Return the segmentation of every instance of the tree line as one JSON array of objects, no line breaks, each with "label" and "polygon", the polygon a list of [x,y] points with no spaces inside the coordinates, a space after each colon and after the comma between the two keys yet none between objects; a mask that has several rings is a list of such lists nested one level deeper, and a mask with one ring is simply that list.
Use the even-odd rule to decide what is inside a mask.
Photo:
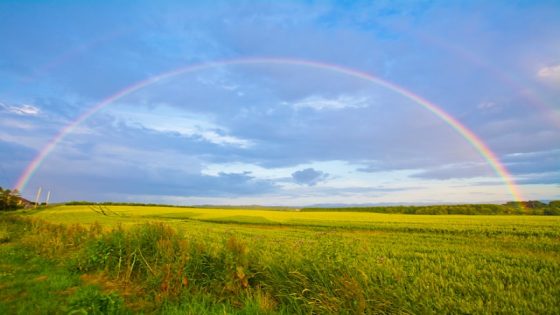
[{"label": "tree line", "polygon": [[447,205],[408,206],[382,206],[360,207],[340,207],[332,208],[312,207],[300,209],[301,211],[308,212],[319,212],[323,211],[342,212],[363,212],[386,213],[411,214],[429,214],[433,215],[444,214],[484,215],[560,215],[560,200],[555,200],[547,203],[536,201],[508,202],[504,204],[469,204]]},{"label": "tree line", "polygon": [[[410,205],[390,206],[345,207],[309,207],[300,209],[300,211],[307,212],[320,212],[324,211],[339,212],[364,212],[385,213],[408,214],[429,214],[433,215],[444,214],[487,215],[560,215],[560,200],[555,200],[547,203],[533,200],[521,202],[513,201],[502,204],[468,204],[414,206]],[[0,186],[0,211],[7,211],[20,209],[32,203],[22,198],[17,190],[4,189]],[[172,207],[189,207],[189,206],[167,205],[148,203],[105,202],[74,201],[64,203],[67,205],[116,205],[139,206],[148,206],[159,207],[163,206]],[[204,207],[213,207],[206,204]],[[190,206],[197,208],[202,206]]]}]

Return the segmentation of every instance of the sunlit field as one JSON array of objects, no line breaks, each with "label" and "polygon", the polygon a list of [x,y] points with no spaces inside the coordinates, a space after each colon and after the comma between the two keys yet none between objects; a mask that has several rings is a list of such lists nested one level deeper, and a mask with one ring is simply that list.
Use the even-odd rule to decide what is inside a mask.
[{"label": "sunlit field", "polygon": [[240,209],[157,207],[127,206],[60,206],[46,209],[33,214],[33,216],[52,222],[70,224],[76,223],[87,224],[98,222],[108,227],[113,227],[118,224],[123,224],[127,225],[153,221],[165,222],[181,229],[191,228],[205,222],[231,224],[241,229],[244,224],[250,225],[251,229],[255,226],[295,228],[302,227],[316,227],[355,230],[424,231],[447,231],[453,233],[459,233],[486,232],[492,234],[549,234],[560,235],[553,232],[560,226],[560,216],[518,216],[506,215],[502,216],[458,215],[416,215],[349,212],[302,212],[295,210],[250,210]]},{"label": "sunlit field", "polygon": [[[277,314],[314,313],[559,313],[560,300],[560,216],[520,216],[412,215],[342,212],[301,212],[297,211],[123,206],[60,206],[27,212],[21,217],[1,216],[0,277],[2,289],[0,309],[3,313],[49,311],[47,312],[131,313],[136,312]],[[23,271],[20,264],[23,260],[32,267]],[[55,292],[46,299],[44,290]]]}]

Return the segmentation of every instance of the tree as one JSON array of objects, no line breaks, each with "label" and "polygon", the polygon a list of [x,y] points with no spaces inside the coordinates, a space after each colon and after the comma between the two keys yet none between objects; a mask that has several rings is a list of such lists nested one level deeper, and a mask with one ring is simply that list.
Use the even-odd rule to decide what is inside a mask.
[{"label": "tree", "polygon": [[20,193],[16,190],[4,189],[0,186],[0,211],[4,211],[15,210],[23,207],[22,198],[21,200]]},{"label": "tree", "polygon": [[550,201],[548,205],[548,210],[547,208],[544,212],[545,215],[560,215],[560,200],[553,200],[555,201]]}]

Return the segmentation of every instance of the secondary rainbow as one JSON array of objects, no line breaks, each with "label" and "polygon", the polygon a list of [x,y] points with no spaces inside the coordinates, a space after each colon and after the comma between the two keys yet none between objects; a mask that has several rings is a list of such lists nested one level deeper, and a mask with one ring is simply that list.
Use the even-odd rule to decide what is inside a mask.
[{"label": "secondary rainbow", "polygon": [[31,177],[45,159],[63,139],[66,135],[70,133],[79,125],[97,112],[114,102],[132,93],[159,81],[183,74],[220,66],[235,65],[272,64],[303,66],[329,70],[365,80],[393,91],[411,100],[437,116],[457,132],[484,158],[495,172],[503,181],[515,201],[523,201],[522,196],[510,173],[497,157],[479,137],[456,119],[435,104],[401,87],[367,73],[337,65],[322,63],[308,60],[275,58],[248,58],[244,59],[236,59],[215,61],[186,66],[145,79],[125,88],[96,104],[62,129],[56,136],[51,139],[26,168],[18,180],[14,188],[23,191]]}]

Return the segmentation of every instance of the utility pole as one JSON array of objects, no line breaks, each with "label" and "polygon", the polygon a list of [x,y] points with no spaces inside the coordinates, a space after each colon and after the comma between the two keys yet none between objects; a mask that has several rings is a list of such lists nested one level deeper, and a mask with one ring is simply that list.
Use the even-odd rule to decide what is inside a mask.
[{"label": "utility pole", "polygon": [[41,194],[42,190],[42,187],[39,187],[37,193],[35,201],[35,209],[38,205]]},{"label": "utility pole", "polygon": [[46,204],[48,207],[51,192],[50,189],[47,193],[46,200]]}]

